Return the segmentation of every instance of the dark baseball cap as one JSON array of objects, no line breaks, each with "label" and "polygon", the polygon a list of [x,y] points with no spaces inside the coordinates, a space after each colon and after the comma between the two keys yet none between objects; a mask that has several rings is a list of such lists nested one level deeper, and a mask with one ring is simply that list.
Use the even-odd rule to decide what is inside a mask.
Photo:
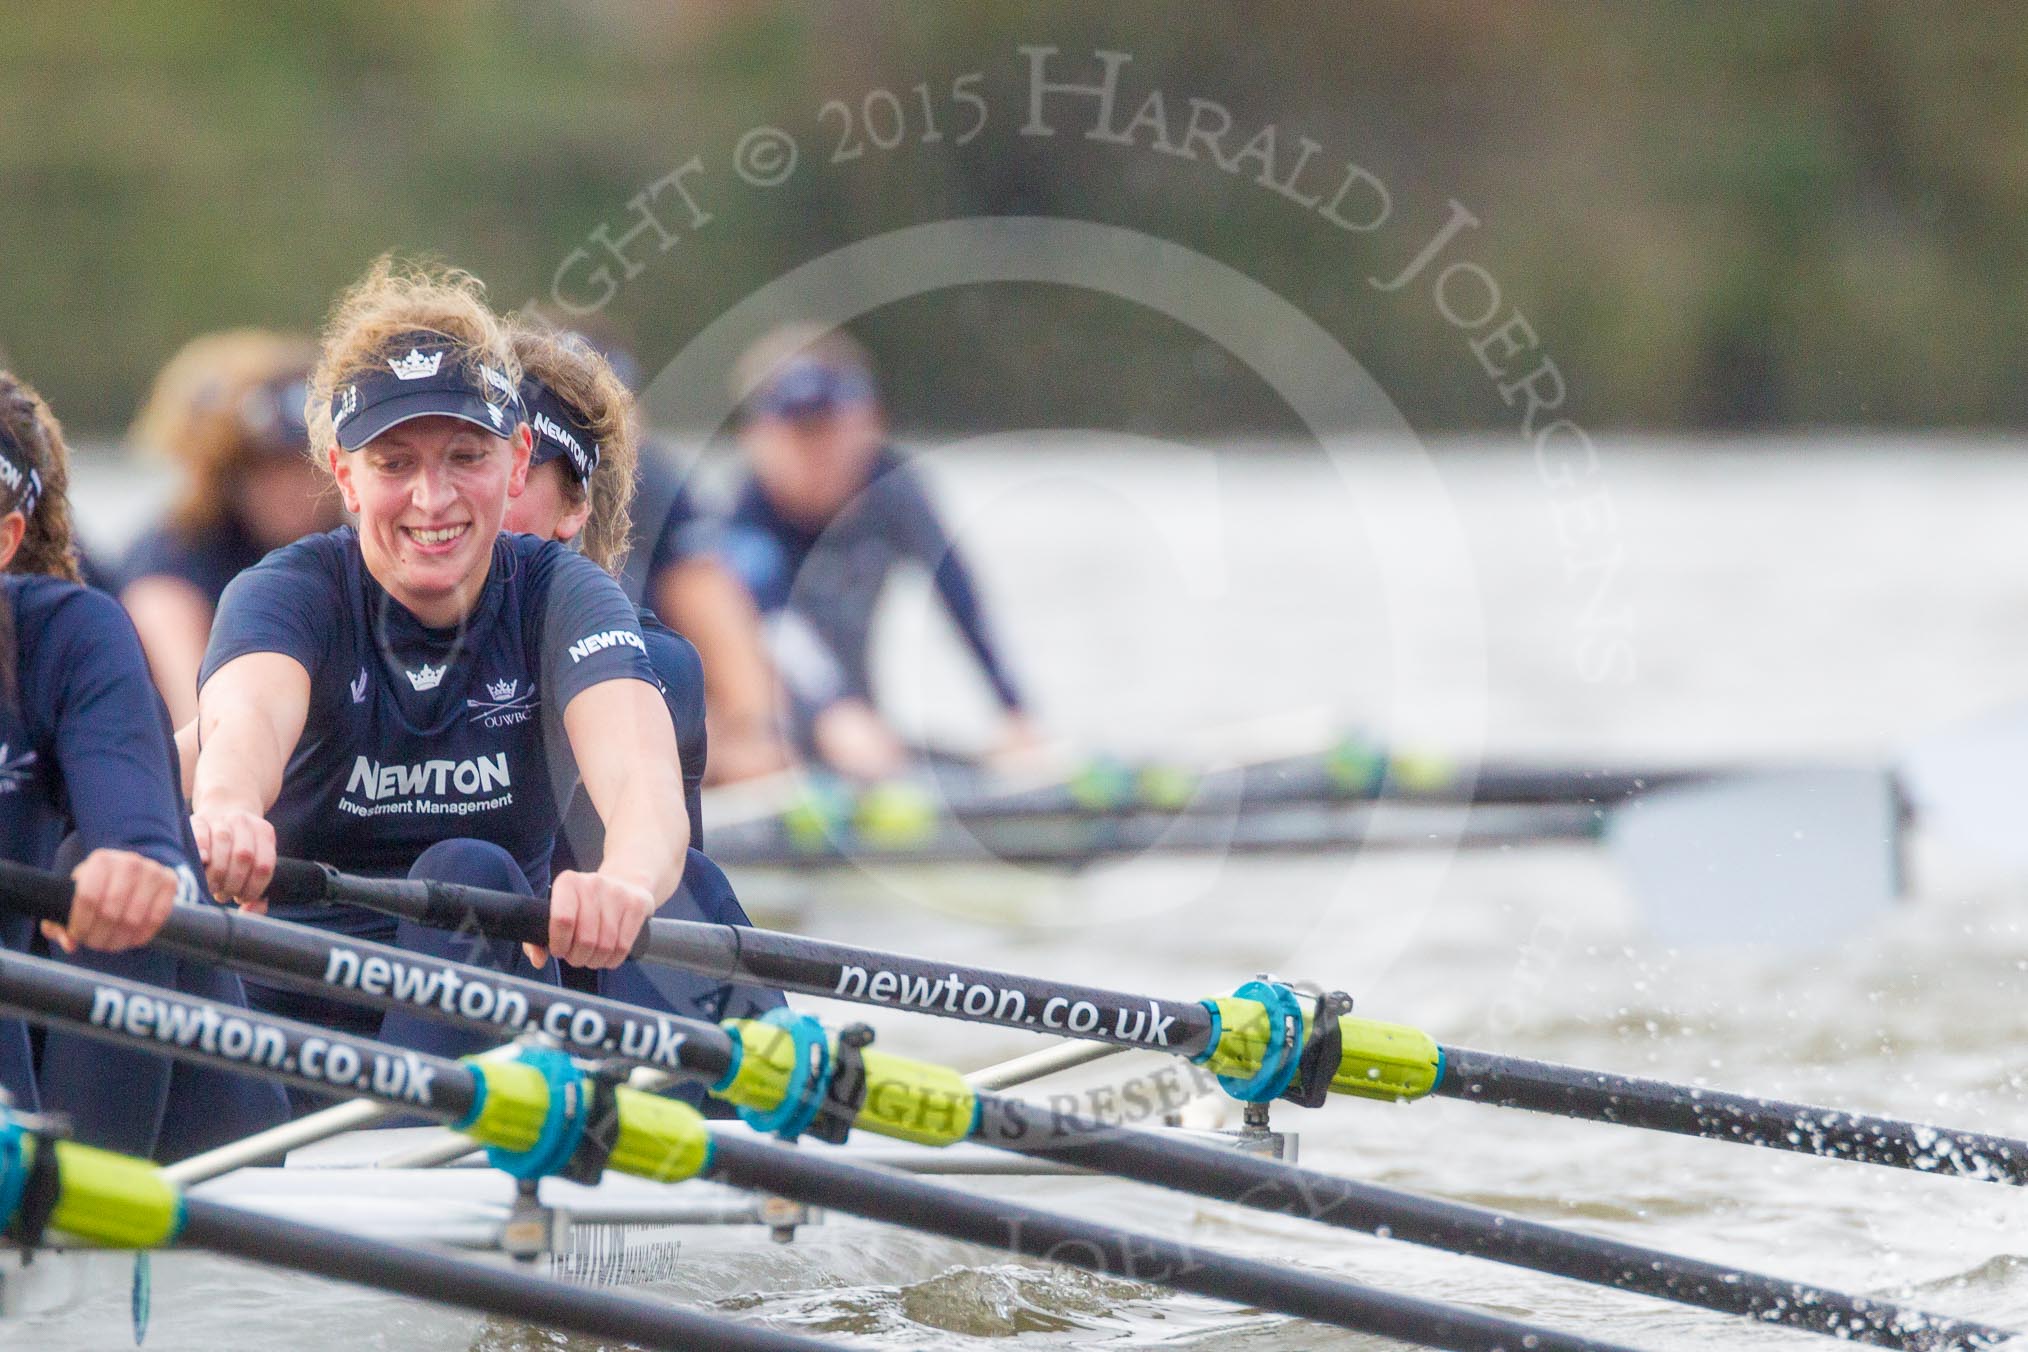
[{"label": "dark baseball cap", "polygon": [[306,409],[308,398],[308,373],[300,371],[267,381],[248,390],[239,402],[238,419],[252,449],[263,453],[281,455],[300,455],[309,444]]},{"label": "dark baseball cap", "polygon": [[600,461],[601,449],[588,425],[578,411],[540,381],[530,378],[524,380],[520,388],[520,398],[534,433],[531,468],[561,456],[578,482],[587,482]]},{"label": "dark baseball cap", "polygon": [[340,449],[353,452],[400,423],[427,416],[446,416],[466,421],[495,436],[508,437],[526,417],[515,386],[504,373],[461,344],[441,334],[421,331],[405,335],[388,346],[389,355],[333,390],[330,412]]},{"label": "dark baseball cap", "polygon": [[785,364],[762,384],[748,403],[753,414],[791,419],[814,417],[845,407],[873,402],[876,394],[872,380],[866,372],[806,357],[798,357]]}]

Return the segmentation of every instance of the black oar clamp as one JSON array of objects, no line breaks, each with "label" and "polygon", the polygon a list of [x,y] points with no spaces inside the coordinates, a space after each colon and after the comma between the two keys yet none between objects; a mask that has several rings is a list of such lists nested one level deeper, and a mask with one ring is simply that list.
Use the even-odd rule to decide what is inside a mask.
[{"label": "black oar clamp", "polygon": [[583,1083],[588,1093],[583,1133],[575,1149],[559,1175],[567,1180],[589,1186],[597,1184],[602,1177],[619,1136],[621,1120],[617,1091],[631,1070],[627,1063],[608,1061],[587,1067]]},{"label": "black oar clamp", "polygon": [[874,1030],[863,1022],[844,1027],[837,1036],[833,1067],[818,1111],[806,1134],[832,1144],[844,1144],[864,1102],[868,1087],[861,1049],[874,1042]]},{"label": "black oar clamp", "polygon": [[1340,1018],[1351,1011],[1354,1002],[1346,991],[1319,992],[1314,1009],[1309,1036],[1302,1050],[1294,1078],[1282,1097],[1299,1106],[1315,1108],[1323,1106],[1328,1098],[1343,1055]]},{"label": "black oar clamp", "polygon": [[34,1141],[32,1158],[21,1179],[11,1221],[5,1231],[6,1236],[20,1246],[24,1264],[41,1247],[48,1224],[62,1196],[62,1186],[57,1152],[53,1146],[60,1133],[45,1127],[24,1134]]}]

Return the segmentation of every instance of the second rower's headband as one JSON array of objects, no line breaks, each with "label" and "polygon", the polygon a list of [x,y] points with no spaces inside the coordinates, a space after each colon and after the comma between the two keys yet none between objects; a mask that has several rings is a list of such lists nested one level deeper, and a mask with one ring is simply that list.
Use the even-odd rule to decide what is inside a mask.
[{"label": "second rower's headband", "polygon": [[574,478],[580,483],[587,483],[600,460],[601,450],[590,428],[575,409],[539,381],[529,377],[520,387],[520,395],[534,433],[531,469],[559,456],[565,459]]},{"label": "second rower's headband", "polygon": [[506,375],[460,344],[440,334],[418,330],[389,343],[387,356],[333,389],[330,412],[339,447],[354,452],[393,427],[422,416],[446,416],[466,421],[496,436],[509,437],[526,418],[516,388]]},{"label": "second rower's headband", "polygon": [[19,445],[5,426],[0,424],[0,483],[14,500],[10,510],[18,510],[26,517],[33,517],[43,491],[43,485],[39,472],[28,453]]}]

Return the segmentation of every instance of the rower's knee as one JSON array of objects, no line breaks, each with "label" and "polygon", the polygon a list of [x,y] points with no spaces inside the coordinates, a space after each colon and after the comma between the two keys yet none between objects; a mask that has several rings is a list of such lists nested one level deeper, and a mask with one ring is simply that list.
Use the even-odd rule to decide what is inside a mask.
[{"label": "rower's knee", "polygon": [[532,895],[534,890],[517,862],[504,848],[490,842],[467,838],[455,838],[435,843],[422,852],[409,871],[408,879],[455,883],[492,890]]}]

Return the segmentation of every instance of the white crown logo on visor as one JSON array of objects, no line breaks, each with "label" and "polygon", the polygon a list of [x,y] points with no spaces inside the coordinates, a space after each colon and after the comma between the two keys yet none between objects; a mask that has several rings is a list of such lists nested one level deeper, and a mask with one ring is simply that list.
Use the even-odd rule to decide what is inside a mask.
[{"label": "white crown logo on visor", "polygon": [[444,354],[441,350],[425,355],[414,347],[405,357],[391,358],[388,363],[391,370],[400,380],[407,381],[421,379],[436,375],[440,369]]}]

